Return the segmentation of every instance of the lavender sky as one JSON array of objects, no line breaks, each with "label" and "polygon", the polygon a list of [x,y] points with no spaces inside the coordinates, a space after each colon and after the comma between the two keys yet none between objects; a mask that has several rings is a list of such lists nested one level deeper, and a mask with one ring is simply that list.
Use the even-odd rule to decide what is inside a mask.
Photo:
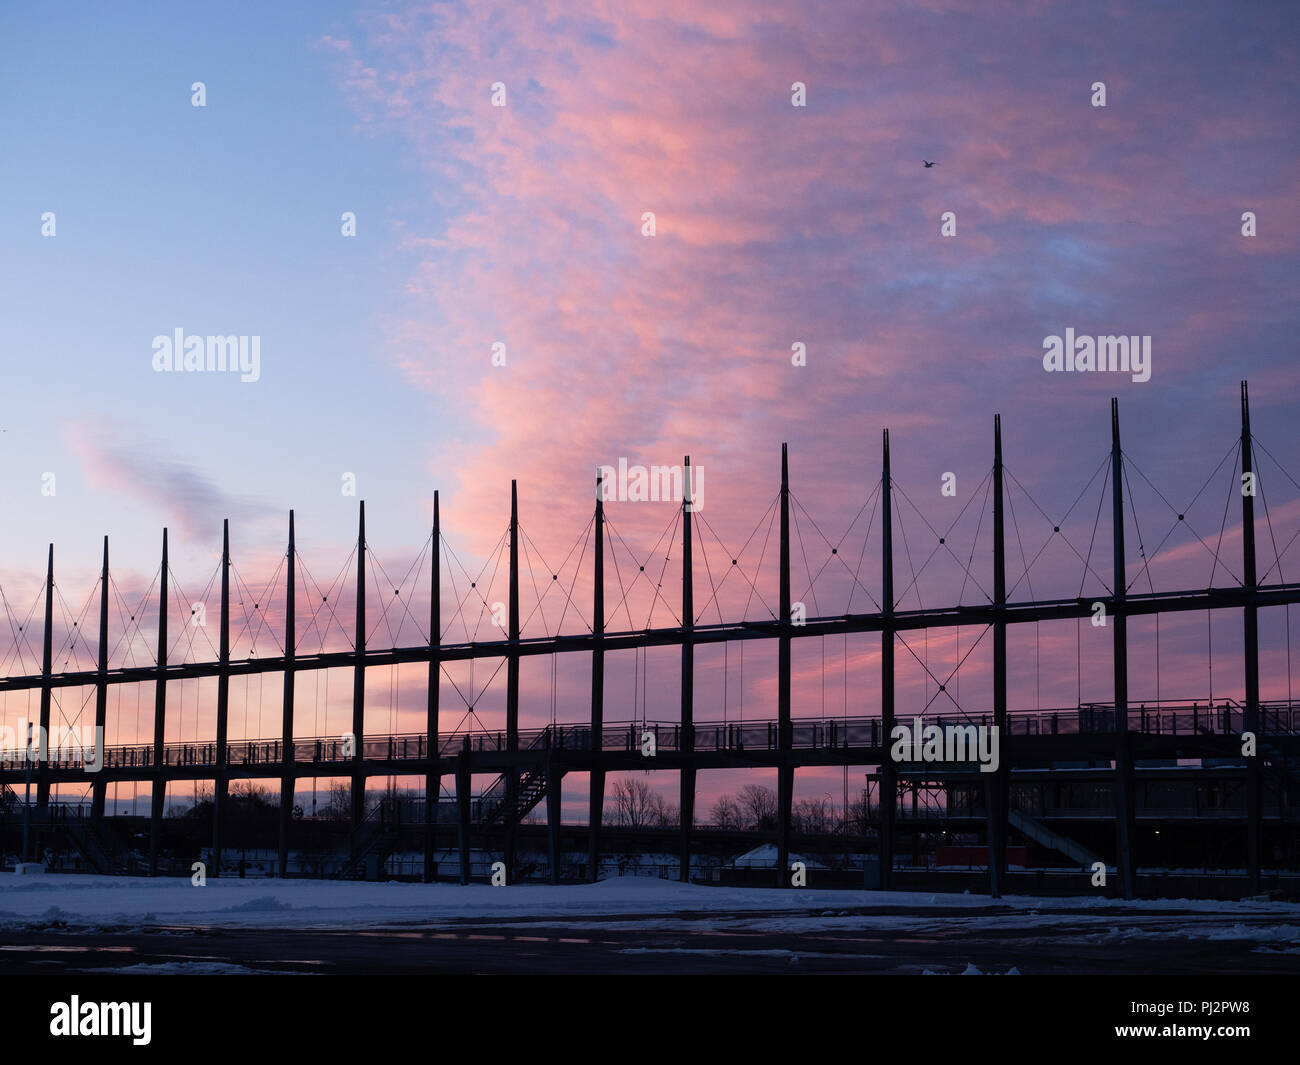
[{"label": "lavender sky", "polygon": [[[988,601],[992,551],[984,480],[992,461],[992,415],[1001,413],[1016,527],[1008,565],[1013,599],[1103,593],[1111,578],[1107,515],[1092,537],[1102,480],[1080,495],[1109,449],[1109,396],[1119,397],[1131,495],[1127,581],[1133,590],[1232,584],[1241,576],[1239,511],[1231,501],[1238,381],[1249,378],[1257,438],[1297,480],[1297,7],[1291,3],[628,3],[248,4],[8,7],[0,14],[1,337],[6,355],[0,554],[5,672],[35,673],[45,548],[56,544],[58,665],[92,668],[101,536],[110,535],[113,564],[112,664],[151,662],[158,608],[150,595],[164,525],[184,600],[172,602],[174,657],[210,658],[217,633],[184,625],[217,567],[222,518],[230,518],[238,584],[234,655],[278,653],[284,594],[275,581],[291,507],[311,582],[299,587],[302,648],[348,646],[351,576],[330,597],[342,624],[327,626],[320,598],[346,563],[363,497],[376,567],[369,598],[374,646],[426,640],[428,565],[416,566],[438,488],[447,543],[446,640],[493,635],[485,604],[504,599],[503,571],[481,599],[463,585],[496,557],[515,478],[528,546],[524,635],[588,628],[591,565],[579,564],[597,464],[695,462],[707,471],[695,597],[700,622],[766,616],[776,605],[775,535],[765,544],[785,441],[796,509],[795,594],[814,615],[876,609],[879,525],[866,536],[887,426],[899,489],[901,607]],[[1239,695],[1240,615],[1169,617],[1155,621],[1132,624],[1133,697]],[[630,593],[608,592],[613,628],[675,623],[682,578],[670,503],[621,503],[609,505]],[[1109,632],[1063,622],[1011,636],[1012,705],[1053,706],[1109,697]],[[900,709],[987,710],[992,650],[975,627],[900,645]],[[871,714],[878,705],[879,640],[800,641],[795,654],[796,714]],[[775,648],[709,649],[698,654],[697,719],[774,714]],[[1043,339],[1065,332],[1151,336],[1152,378],[1043,371]],[[152,341],[175,331],[260,337],[260,377],[154,372]],[[671,649],[647,656],[648,686],[628,655],[611,661],[606,717],[675,718],[679,662]],[[1294,580],[1300,489],[1260,455],[1271,530],[1260,516],[1260,575]],[[419,731],[425,703],[421,668],[370,678],[368,729]],[[449,669],[442,727],[458,726],[473,701],[482,727],[501,727],[505,671]],[[300,681],[297,731],[337,734],[349,719],[350,680],[339,671],[326,694]],[[272,735],[279,721],[279,684],[232,690],[232,736]],[[1288,617],[1266,610],[1262,621],[1264,696],[1288,696]],[[215,686],[177,689],[169,739],[210,734]],[[110,740],[148,735],[151,689],[110,695]],[[587,715],[586,660],[556,664],[556,718]],[[524,667],[524,727],[551,719],[551,661]],[[55,718],[93,718],[93,689],[68,690]],[[817,798],[833,784],[809,771],[799,792]],[[702,806],[734,782],[706,774]],[[28,711],[25,695],[0,707],[7,722]]]}]

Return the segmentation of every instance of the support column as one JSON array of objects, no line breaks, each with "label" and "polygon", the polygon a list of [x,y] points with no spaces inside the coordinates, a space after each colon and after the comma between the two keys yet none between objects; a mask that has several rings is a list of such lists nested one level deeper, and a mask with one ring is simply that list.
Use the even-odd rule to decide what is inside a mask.
[{"label": "support column", "polygon": [[[103,557],[101,575],[101,594],[97,664],[98,677],[96,683],[95,729],[94,735],[96,744],[100,745],[100,738],[106,735],[106,715],[107,693],[109,585],[109,555],[108,536],[103,539]],[[106,781],[102,769],[92,782],[91,820],[98,823],[104,817],[106,796]]]},{"label": "support column", "polygon": [[440,702],[440,660],[439,653],[441,641],[440,576],[440,524],[439,493],[435,489],[433,503],[433,523],[431,547],[430,612],[430,656],[427,679],[426,750],[429,761],[425,781],[425,802],[426,806],[423,881],[429,884],[434,878],[437,820],[441,787],[439,720]]},{"label": "support column", "polygon": [[587,879],[589,883],[597,882],[598,876],[605,783],[605,771],[601,763],[603,744],[604,650],[601,641],[605,631],[604,582],[604,515],[603,504],[606,490],[598,470],[597,481],[595,524],[593,613],[593,634],[595,638],[591,678],[591,736],[592,766],[590,774],[590,793]]},{"label": "support column", "polygon": [[221,566],[221,588],[219,656],[213,813],[213,838],[211,867],[208,872],[209,877],[220,877],[223,841],[223,824],[228,788],[227,750],[230,648],[230,614],[229,577],[230,563],[228,519],[223,519],[223,542]]},{"label": "support column", "polygon": [[[547,779],[546,801],[547,805],[547,826],[549,873],[549,880],[552,885],[559,885],[560,838],[563,772],[552,764],[548,764],[546,771]],[[548,760],[553,756],[548,753]]]},{"label": "support column", "polygon": [[882,750],[884,754],[880,767],[880,885],[882,890],[892,890],[897,786],[897,768],[888,753],[891,748],[891,736],[895,723],[895,679],[893,611],[895,606],[894,599],[892,530],[892,486],[888,429],[883,434],[882,508],[882,615],[881,650]]},{"label": "support column", "polygon": [[778,699],[778,854],[776,874],[778,887],[790,887],[790,865],[789,861],[793,795],[791,695],[791,635],[790,538],[788,466],[787,445],[783,443],[781,461],[779,571]]},{"label": "support column", "polygon": [[[683,551],[682,622],[680,736],[679,752],[688,758],[694,751],[693,713],[694,646],[693,641],[694,616],[693,599],[692,520],[694,494],[690,458],[686,456],[684,466],[683,501]],[[683,764],[680,775],[680,836],[679,881],[688,884],[690,877],[691,839],[693,826],[696,789],[696,771],[693,765]]]},{"label": "support column", "polygon": [[[991,788],[988,825],[990,893],[993,898],[1000,898],[1006,869],[1006,848],[1009,818],[1009,767],[1005,745],[1007,737],[1007,628],[1004,614],[1000,613],[993,627],[993,711],[999,757]],[[995,449],[993,475],[993,492],[994,606],[1000,612],[1006,609],[1006,600],[1003,470],[1000,415],[994,415]]]},{"label": "support column", "polygon": [[50,681],[52,670],[53,577],[53,545],[50,543],[48,555],[45,606],[41,688],[39,718],[39,734],[34,739],[40,759],[38,771],[37,804],[38,817],[47,814],[51,790],[48,741],[50,725],[52,691]]},{"label": "support column", "polygon": [[365,518],[364,501],[360,501],[359,526],[357,545],[355,662],[354,669],[352,730],[355,745],[350,793],[351,805],[351,830],[354,843],[356,834],[365,818],[366,779],[364,771],[365,707],[366,590],[365,571]]},{"label": "support column", "polygon": [[[518,729],[519,661],[517,646],[520,634],[518,586],[519,571],[518,546],[517,483],[512,479],[511,490],[510,547],[508,601],[508,639],[510,643],[507,653],[506,739],[508,752],[513,756],[519,749]],[[516,805],[518,793],[519,773],[517,764],[511,760],[506,773],[505,863],[507,884],[514,884],[517,833]]]},{"label": "support column", "polygon": [[149,864],[151,877],[157,875],[162,820],[166,790],[165,746],[166,682],[169,594],[168,534],[165,528],[163,532],[161,564],[157,653],[158,678],[155,689],[152,798],[151,805]]},{"label": "support column", "polygon": [[1112,398],[1112,451],[1111,464],[1113,519],[1113,568],[1114,598],[1111,622],[1113,634],[1113,680],[1116,726],[1116,755],[1115,786],[1117,829],[1117,861],[1120,868],[1123,897],[1133,899],[1136,890],[1135,843],[1136,826],[1132,740],[1128,725],[1127,620],[1125,606],[1127,584],[1123,513],[1123,471],[1117,399]]},{"label": "support column", "polygon": [[460,882],[463,886],[470,882],[471,794],[472,779],[470,769],[470,739],[467,733],[463,738],[462,749],[455,768],[455,785],[458,810],[458,833]]},{"label": "support column", "polygon": [[296,556],[294,511],[289,512],[286,589],[285,658],[283,680],[282,727],[282,766],[279,823],[279,844],[278,861],[281,879],[287,877],[289,845],[296,780],[294,775],[295,753],[294,724],[296,633]]},{"label": "support column", "polygon": [[1242,510],[1244,587],[1253,599],[1244,607],[1245,730],[1256,737],[1256,755],[1247,759],[1247,869],[1251,895],[1260,894],[1262,836],[1262,781],[1260,745],[1262,741],[1259,698],[1258,609],[1253,598],[1258,589],[1256,559],[1254,507],[1255,477],[1254,473],[1247,382],[1241,381]]}]

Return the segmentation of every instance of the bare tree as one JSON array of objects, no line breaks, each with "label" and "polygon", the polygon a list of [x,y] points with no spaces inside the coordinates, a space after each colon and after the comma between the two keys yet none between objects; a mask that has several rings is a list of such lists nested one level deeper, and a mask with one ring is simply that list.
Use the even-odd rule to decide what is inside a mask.
[{"label": "bare tree", "polygon": [[777,827],[777,796],[772,789],[758,785],[749,784],[742,788],[737,796],[737,801],[744,815],[747,827],[762,830],[771,830]]},{"label": "bare tree", "polygon": [[670,805],[643,780],[638,777],[616,782],[613,789],[614,823],[633,828],[669,827],[676,819],[676,807]]},{"label": "bare tree", "polygon": [[278,793],[268,786],[258,784],[251,780],[240,781],[236,780],[231,783],[229,790],[232,797],[244,796],[251,800],[255,799],[270,805],[275,805]]},{"label": "bare tree", "polygon": [[322,819],[337,821],[349,821],[352,815],[350,784],[337,782],[330,787],[325,800],[320,809],[319,815]]},{"label": "bare tree", "polygon": [[796,831],[807,833],[826,833],[832,830],[834,823],[834,810],[826,798],[820,799],[802,799],[795,803],[792,813],[792,822]]},{"label": "bare tree", "polygon": [[734,830],[744,828],[744,814],[733,796],[729,794],[724,794],[717,800],[712,808],[711,814],[714,824],[721,828]]},{"label": "bare tree", "polygon": [[848,831],[860,834],[866,832],[870,823],[872,812],[867,791],[859,793],[859,797],[851,801],[844,820],[845,826]]}]

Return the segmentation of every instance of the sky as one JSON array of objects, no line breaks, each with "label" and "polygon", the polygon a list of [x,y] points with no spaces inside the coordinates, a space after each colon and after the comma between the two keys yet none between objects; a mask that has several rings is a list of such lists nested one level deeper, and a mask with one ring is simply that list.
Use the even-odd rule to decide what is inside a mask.
[{"label": "sky", "polygon": [[[992,555],[986,494],[994,414],[1000,414],[1018,539],[1008,561],[1012,599],[1098,592],[1111,578],[1107,514],[1093,534],[1109,442],[1109,397],[1118,396],[1130,500],[1127,579],[1133,590],[1230,584],[1240,577],[1240,514],[1232,507],[1239,380],[1248,379],[1270,523],[1259,572],[1287,579],[1288,541],[1300,528],[1296,421],[1297,21],[1293,3],[567,3],[507,3],[6,5],[0,13],[0,335],[6,359],[0,539],[4,671],[29,674],[48,544],[56,545],[57,649],[70,668],[92,668],[101,538],[111,540],[114,664],[151,662],[161,529],[170,530],[174,656],[207,657],[216,632],[184,625],[218,566],[224,518],[238,575],[235,654],[269,654],[283,628],[282,560],[290,508],[304,568],[298,621],[311,646],[347,646],[358,501],[366,500],[372,645],[427,640],[428,541],[437,489],[444,538],[444,639],[489,638],[491,605],[504,598],[503,567],[485,595],[463,586],[498,558],[515,480],[527,549],[524,634],[585,630],[591,621],[590,524],[596,466],[693,464],[705,470],[696,575],[699,622],[768,616],[776,603],[775,539],[767,537],[786,443],[798,536],[794,594],[814,615],[876,609],[881,429],[891,430],[904,607],[988,601]],[[1240,614],[1133,624],[1134,698],[1240,695]],[[611,629],[674,624],[682,577],[673,503],[616,501],[608,508],[630,594],[608,592]],[[1051,706],[1109,697],[1109,634],[1064,622],[1012,637],[1012,705]],[[974,626],[900,646],[900,694],[918,708],[987,710],[992,659]],[[796,714],[872,714],[878,706],[879,642],[805,641],[795,648]],[[765,717],[775,704],[775,650],[750,645],[742,679],[739,646],[699,652],[696,718]],[[674,719],[680,666],[673,650],[611,660],[606,717]],[[1065,333],[1151,337],[1150,376],[1045,371],[1044,338]],[[258,338],[258,375],[156,371],[154,341],[183,333]],[[587,659],[525,665],[523,726],[587,716]],[[443,726],[501,727],[505,673],[484,663],[443,683]],[[422,670],[369,679],[368,729],[416,732],[423,726]],[[1287,697],[1291,640],[1286,611],[1266,611],[1261,625],[1265,697]],[[350,681],[339,673],[329,694],[298,695],[298,732],[338,733],[349,718]],[[278,692],[233,692],[232,736],[273,735]],[[211,733],[212,695],[197,684],[181,696],[168,738]],[[133,691],[110,699],[110,732],[147,737]],[[94,712],[81,693],[58,707],[68,721]],[[25,699],[5,698],[5,721],[25,713]]]}]

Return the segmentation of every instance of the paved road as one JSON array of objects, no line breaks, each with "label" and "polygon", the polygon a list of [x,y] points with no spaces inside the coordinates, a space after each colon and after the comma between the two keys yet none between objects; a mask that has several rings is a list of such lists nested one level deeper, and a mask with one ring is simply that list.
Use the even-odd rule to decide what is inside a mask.
[{"label": "paved road", "polygon": [[[176,972],[405,974],[456,973],[584,973],[655,974],[678,973],[962,973],[971,964],[984,973],[1005,973],[1014,966],[1021,974],[1089,973],[1234,974],[1300,972],[1300,953],[1259,948],[1257,939],[1211,939],[1187,936],[1188,917],[1110,910],[1100,931],[1094,913],[1062,914],[1048,925],[971,928],[970,918],[1006,915],[1006,911],[903,911],[896,909],[837,911],[851,918],[833,929],[811,918],[805,931],[788,913],[770,915],[779,927],[753,928],[763,914],[642,915],[652,928],[630,928],[634,915],[581,920],[476,918],[358,930],[254,929],[130,929],[81,932],[54,927],[0,932],[0,973]],[[872,916],[926,918],[922,930],[873,927]],[[1272,927],[1277,919],[1233,919],[1216,924]]]}]

